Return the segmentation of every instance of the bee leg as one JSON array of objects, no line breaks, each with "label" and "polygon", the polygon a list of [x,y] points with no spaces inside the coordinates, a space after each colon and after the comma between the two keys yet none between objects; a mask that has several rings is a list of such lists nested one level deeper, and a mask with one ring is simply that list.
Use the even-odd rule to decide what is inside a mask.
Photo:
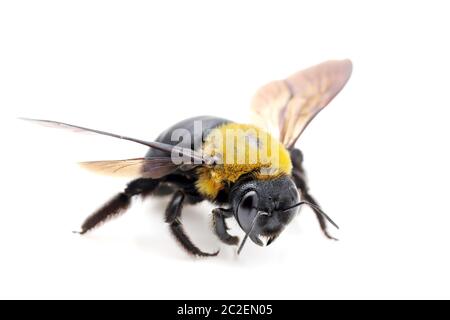
[{"label": "bee leg", "polygon": [[[305,171],[303,167],[303,155],[299,149],[294,149],[290,151],[291,156],[291,160],[293,164],[293,170],[292,175],[295,183],[297,187],[300,191],[302,195],[303,200],[320,207],[316,200],[310,195],[309,190],[307,183]],[[318,220],[321,229],[324,235],[328,238],[334,240],[338,240],[330,235],[327,229],[327,224],[325,219],[321,213],[313,208],[312,208]]]},{"label": "bee leg", "polygon": [[212,212],[214,230],[219,239],[226,244],[231,245],[238,245],[239,241],[239,237],[230,235],[227,231],[228,229],[225,219],[232,217],[232,213],[231,209],[216,208]]},{"label": "bee leg", "polygon": [[131,198],[135,195],[141,194],[146,195],[152,192],[158,186],[159,182],[158,180],[140,178],[130,182],[127,186],[124,191],[116,195],[86,219],[81,226],[81,231],[75,233],[84,234],[109,219],[115,217],[124,212],[129,206],[131,202]]},{"label": "bee leg", "polygon": [[165,221],[170,225],[170,229],[172,233],[176,239],[187,252],[195,256],[216,256],[219,251],[212,253],[206,253],[202,251],[196,246],[194,245],[186,234],[180,221],[181,214],[184,200],[185,200],[185,194],[181,191],[177,191],[173,196],[166,210]]}]

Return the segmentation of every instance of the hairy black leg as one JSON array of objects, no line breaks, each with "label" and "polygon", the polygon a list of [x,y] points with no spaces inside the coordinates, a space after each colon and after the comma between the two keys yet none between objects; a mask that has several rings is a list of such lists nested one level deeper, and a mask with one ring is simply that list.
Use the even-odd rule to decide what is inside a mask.
[{"label": "hairy black leg", "polygon": [[132,181],[128,184],[124,191],[118,194],[111,199],[100,208],[88,217],[81,226],[80,234],[84,234],[109,219],[117,216],[125,211],[129,206],[131,202],[131,198],[135,195],[141,194],[146,195],[152,192],[158,185],[159,181],[151,179],[140,178]]},{"label": "hairy black leg", "polygon": [[237,236],[233,236],[228,233],[228,228],[225,219],[231,217],[232,213],[231,209],[216,208],[212,212],[214,230],[219,239],[226,244],[231,245],[236,245],[239,243],[239,239]]},{"label": "hairy black leg", "polygon": [[213,256],[217,255],[219,251],[212,253],[206,253],[202,251],[196,246],[192,242],[186,234],[180,221],[181,214],[185,198],[185,194],[181,191],[177,191],[173,196],[166,210],[165,221],[170,224],[170,229],[176,239],[181,245],[189,253],[196,256]]},{"label": "hairy black leg", "polygon": [[[303,200],[311,203],[319,207],[321,207],[314,198],[310,195],[305,173],[302,162],[303,162],[303,155],[299,149],[292,149],[291,152],[291,158],[293,165],[293,170],[292,175],[295,183],[297,187],[301,192]],[[327,224],[325,219],[321,213],[317,209],[312,208],[318,220],[321,229],[324,235],[328,238],[334,240],[338,240],[330,235],[327,229]]]},{"label": "hairy black leg", "polygon": [[165,184],[160,184],[156,190],[155,188],[155,190],[152,194],[156,196],[163,196],[172,195],[174,192],[175,191],[173,187],[169,185]]}]

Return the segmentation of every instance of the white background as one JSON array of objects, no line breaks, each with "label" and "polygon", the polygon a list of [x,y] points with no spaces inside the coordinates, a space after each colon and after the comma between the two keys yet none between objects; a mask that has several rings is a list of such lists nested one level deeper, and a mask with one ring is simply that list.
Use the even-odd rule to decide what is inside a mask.
[{"label": "white background", "polygon": [[[3,1],[0,6],[0,124],[2,140],[0,238],[0,298],[430,298],[450,298],[449,222],[448,187],[449,142],[449,10],[446,1],[304,1],[167,1],[151,4],[146,1],[29,1]],[[83,238],[72,233],[88,214],[125,186],[127,180],[98,176],[81,170],[76,161],[142,157],[146,148],[108,138],[80,135],[39,127],[15,119],[20,116],[54,119],[152,140],[173,122],[195,115],[210,114],[246,122],[250,97],[260,85],[324,60],[352,58],[355,72],[345,89],[312,123],[297,144],[304,152],[312,192],[326,211],[342,228],[330,231],[341,240],[337,243],[323,238],[312,212],[306,208],[273,245],[264,249],[249,243],[238,258],[234,248],[221,245],[210,230],[210,204],[186,208],[183,220],[192,239],[204,250],[222,249],[218,258],[194,259],[186,255],[170,235],[162,217],[165,200],[136,201],[130,211]],[[233,232],[243,236],[234,224]]]}]

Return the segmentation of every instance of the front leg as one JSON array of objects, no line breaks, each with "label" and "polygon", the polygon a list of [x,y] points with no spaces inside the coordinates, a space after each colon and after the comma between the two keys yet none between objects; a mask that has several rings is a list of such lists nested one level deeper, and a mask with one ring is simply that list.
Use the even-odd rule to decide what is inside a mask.
[{"label": "front leg", "polygon": [[[292,175],[295,183],[297,187],[300,191],[303,199],[308,202],[319,207],[320,207],[316,200],[312,196],[309,192],[305,171],[303,167],[303,155],[299,149],[293,149],[290,151],[291,159],[293,166],[293,170]],[[312,208],[314,212],[319,223],[321,229],[324,235],[328,238],[332,240],[338,240],[330,235],[327,229],[326,221],[322,214],[316,209]]]},{"label": "front leg", "polygon": [[231,245],[236,245],[239,243],[239,239],[237,236],[233,236],[228,233],[228,228],[225,219],[231,217],[232,217],[232,213],[231,209],[216,208],[212,212],[214,230],[219,239],[226,244]]},{"label": "front leg", "polygon": [[165,220],[169,225],[172,233],[176,239],[187,252],[193,255],[198,256],[216,256],[219,251],[212,253],[208,253],[201,251],[198,247],[194,245],[190,239],[186,234],[180,220],[184,199],[185,201],[185,194],[181,191],[177,191],[173,196],[166,210]]}]

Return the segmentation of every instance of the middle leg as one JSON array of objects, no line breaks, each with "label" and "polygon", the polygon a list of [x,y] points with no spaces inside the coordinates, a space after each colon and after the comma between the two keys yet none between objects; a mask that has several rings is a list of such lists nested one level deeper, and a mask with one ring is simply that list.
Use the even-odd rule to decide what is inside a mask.
[{"label": "middle leg", "polygon": [[185,232],[180,219],[183,206],[183,203],[185,199],[185,194],[181,191],[177,191],[173,196],[166,210],[165,220],[169,225],[172,233],[183,248],[189,253],[195,256],[216,256],[219,251],[212,253],[207,253],[202,251],[195,245],[192,242]]}]

